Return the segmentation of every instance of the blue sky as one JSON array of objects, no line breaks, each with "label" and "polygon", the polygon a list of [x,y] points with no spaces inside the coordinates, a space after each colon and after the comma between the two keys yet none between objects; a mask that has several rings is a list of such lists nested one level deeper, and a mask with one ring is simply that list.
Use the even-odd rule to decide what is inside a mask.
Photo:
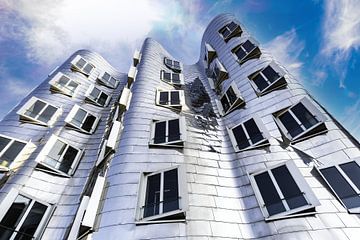
[{"label": "blue sky", "polygon": [[53,1],[31,0],[0,0],[0,80],[1,86],[0,119],[8,112],[30,91],[46,78],[47,74],[75,51],[79,49],[88,49],[98,52],[119,70],[127,72],[130,65],[131,57],[135,49],[140,47],[145,37],[152,37],[158,41],[171,53],[180,60],[188,64],[196,62],[199,56],[201,38],[205,28],[212,18],[221,13],[232,13],[244,24],[248,31],[299,79],[314,97],[355,136],[360,140],[360,55],[359,51],[360,41],[360,0],[304,0],[300,1],[260,0],[227,0],[223,1],[187,0],[180,1],[172,0],[141,0],[135,1],[99,0],[59,0]]}]

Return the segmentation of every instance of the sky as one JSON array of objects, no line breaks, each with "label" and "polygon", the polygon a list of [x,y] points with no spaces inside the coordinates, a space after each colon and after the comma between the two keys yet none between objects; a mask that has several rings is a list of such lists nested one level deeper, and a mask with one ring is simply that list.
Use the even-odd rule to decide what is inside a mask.
[{"label": "sky", "polygon": [[107,0],[0,0],[0,120],[25,96],[40,83],[46,79],[48,73],[63,62],[74,52],[79,49],[88,49],[99,53],[120,71],[128,72],[134,50],[139,49],[146,37],[152,37],[163,45],[173,56],[186,64],[192,64],[198,61],[202,35],[206,27],[215,16],[222,13],[232,13],[260,43],[264,47],[268,49],[309,91],[317,100],[360,141],[360,0],[304,0],[300,1],[260,0],[225,0],[221,1],[205,0],[133,0],[129,1]]}]

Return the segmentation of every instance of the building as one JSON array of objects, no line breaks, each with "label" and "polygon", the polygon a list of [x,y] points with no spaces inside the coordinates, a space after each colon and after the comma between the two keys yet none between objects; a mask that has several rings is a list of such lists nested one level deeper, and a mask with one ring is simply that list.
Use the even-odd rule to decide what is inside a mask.
[{"label": "building", "polygon": [[202,40],[200,59],[195,65],[186,65],[176,60],[158,43],[151,39],[146,39],[140,51],[135,52],[128,74],[118,72],[99,55],[83,50],[76,52],[59,67],[50,73],[47,79],[22,100],[0,123],[0,154],[1,176],[0,201],[0,239],[258,239],[357,239],[360,234],[360,158],[359,143],[320,105],[313,99],[299,82],[259,44],[233,16],[225,14],[216,17],[206,29]]}]

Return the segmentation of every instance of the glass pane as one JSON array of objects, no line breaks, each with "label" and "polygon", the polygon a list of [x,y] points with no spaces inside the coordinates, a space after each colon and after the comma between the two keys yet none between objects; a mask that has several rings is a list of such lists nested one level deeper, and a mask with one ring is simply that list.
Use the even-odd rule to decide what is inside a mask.
[{"label": "glass pane", "polygon": [[227,90],[226,94],[229,100],[231,106],[232,105],[233,105],[237,99],[237,97],[232,87],[231,87]]},{"label": "glass pane", "polygon": [[306,129],[307,129],[313,126],[318,122],[314,116],[308,111],[302,103],[298,103],[298,104],[291,108],[291,110],[296,116],[300,121]]},{"label": "glass pane", "polygon": [[170,81],[171,79],[171,73],[165,72],[164,72],[163,76],[164,80],[166,80]]},{"label": "glass pane", "polygon": [[267,171],[258,175],[254,176],[257,186],[259,189],[262,198],[266,208],[270,216],[286,211],[286,210],[276,189]]},{"label": "glass pane", "polygon": [[294,209],[308,204],[303,194],[296,183],[288,169],[285,165],[284,166],[278,167],[272,170],[271,170],[282,193],[290,209]]},{"label": "glass pane", "polygon": [[111,77],[109,81],[111,86],[115,87],[116,83],[116,79],[112,77]]},{"label": "glass pane", "polygon": [[280,75],[276,72],[275,72],[271,66],[267,66],[262,72],[268,80],[269,81],[272,83],[279,78],[280,78]]},{"label": "glass pane", "polygon": [[234,31],[238,25],[233,22],[230,23],[226,26],[228,27],[230,31]]},{"label": "glass pane", "polygon": [[246,52],[240,47],[235,51],[235,55],[239,58],[237,59],[241,60],[246,56]]},{"label": "glass pane", "polygon": [[166,122],[157,122],[159,123],[155,123],[155,130],[154,143],[162,143],[166,142]]},{"label": "glass pane", "polygon": [[243,47],[247,52],[248,53],[252,51],[255,47],[255,45],[248,40],[244,43],[243,43],[242,47],[243,45]]},{"label": "glass pane", "polygon": [[86,131],[90,132],[91,131],[96,120],[96,117],[90,114],[86,117],[86,118],[81,128]]},{"label": "glass pane", "polygon": [[73,93],[79,84],[73,81],[71,81],[68,85],[67,87],[71,92],[72,93]]},{"label": "glass pane", "polygon": [[221,99],[221,103],[224,111],[225,113],[229,110],[230,106],[230,104],[225,94]]},{"label": "glass pane", "polygon": [[81,69],[86,63],[86,61],[84,59],[80,58],[77,63],[76,65]]},{"label": "glass pane", "polygon": [[171,96],[171,105],[179,105],[180,103],[180,96],[178,91],[172,91],[170,92]]},{"label": "glass pane", "polygon": [[168,105],[169,99],[169,95],[168,97],[169,93],[167,92],[160,92],[159,103],[160,104],[164,105]]},{"label": "glass pane", "polygon": [[37,100],[36,101],[25,113],[25,115],[29,116],[33,118],[35,118],[46,105],[44,102]]},{"label": "glass pane", "polygon": [[76,149],[70,146],[69,146],[64,155],[60,165],[58,169],[63,172],[68,173],[71,168],[72,165],[79,151]]},{"label": "glass pane", "polygon": [[175,73],[173,73],[172,76],[172,81],[175,83],[179,83],[180,81],[180,75]]},{"label": "glass pane", "polygon": [[260,141],[264,139],[264,138],[261,132],[255,122],[254,119],[250,119],[244,123],[244,126],[247,132],[249,137],[251,140],[252,144],[255,144]]},{"label": "glass pane", "polygon": [[37,202],[35,202],[26,218],[21,227],[18,234],[16,234],[15,240],[23,240],[27,239],[31,240],[39,225],[47,209],[47,206]]},{"label": "glass pane", "polygon": [[0,223],[0,240],[6,240],[10,239],[10,238],[25,212],[31,200],[28,198],[18,195],[17,197],[3,218]]},{"label": "glass pane", "polygon": [[172,60],[168,59],[166,59],[166,64],[170,66],[172,66]]},{"label": "glass pane", "polygon": [[303,132],[303,130],[299,124],[296,121],[291,114],[287,111],[278,117],[279,119],[285,127],[291,136],[291,137],[295,137],[301,133]]},{"label": "glass pane", "polygon": [[106,95],[106,94],[102,92],[97,102],[102,106],[104,106],[108,97],[108,95]]},{"label": "glass pane", "polygon": [[240,150],[246,148],[250,146],[250,144],[244,132],[241,124],[233,129],[232,130],[237,143],[237,146]]},{"label": "glass pane", "polygon": [[164,177],[163,202],[163,213],[179,209],[179,204],[178,183],[178,176],[177,169],[172,169],[174,170],[167,171],[164,173]]},{"label": "glass pane", "polygon": [[7,138],[0,136],[0,152],[4,149],[11,140]]},{"label": "glass pane", "polygon": [[224,38],[227,38],[231,33],[231,31],[229,29],[225,28],[222,30],[222,34]]},{"label": "glass pane", "polygon": [[84,69],[84,72],[88,74],[90,74],[91,70],[92,72],[93,66],[89,64],[87,64]]},{"label": "glass pane", "polygon": [[147,217],[159,214],[160,194],[160,180],[161,178],[160,173],[148,177],[147,180],[146,195],[145,200],[144,213],[144,217]]},{"label": "glass pane", "polygon": [[173,61],[174,67],[178,69],[180,68],[180,63],[177,61]]},{"label": "glass pane", "polygon": [[56,165],[59,161],[67,145],[63,142],[58,140],[57,139],[54,145],[51,149],[45,161],[47,164],[53,167],[56,167]]},{"label": "glass pane", "polygon": [[92,99],[96,101],[101,91],[95,87],[94,87],[91,92],[90,95]]},{"label": "glass pane", "polygon": [[58,85],[63,86],[63,87],[66,86],[67,82],[68,84],[69,78],[63,75],[62,75],[58,81]]},{"label": "glass pane", "polygon": [[252,79],[255,84],[260,91],[263,91],[267,86],[268,88],[268,84],[262,75],[260,73],[258,74]]},{"label": "glass pane", "polygon": [[41,114],[38,118],[38,120],[46,123],[50,120],[57,110],[57,108],[53,106],[49,105],[46,108]]},{"label": "glass pane", "polygon": [[106,72],[105,72],[102,78],[103,80],[108,81],[109,81],[110,77],[111,77],[110,74],[109,74]]},{"label": "glass pane", "polygon": [[351,180],[355,186],[359,189],[360,189],[360,168],[358,164],[354,161],[352,162],[351,162],[339,165],[340,167],[346,174]]},{"label": "glass pane", "polygon": [[335,167],[331,167],[323,169],[320,170],[323,175],[337,195],[342,201],[347,208],[352,209],[350,208],[360,207],[360,199],[353,188],[351,187],[345,179],[338,171]]},{"label": "glass pane", "polygon": [[11,145],[4,153],[0,158],[0,162],[1,166],[5,166],[6,167],[10,165],[11,163],[17,156],[20,152],[25,146],[26,144],[21,142],[15,141],[11,144]]},{"label": "glass pane", "polygon": [[168,142],[170,142],[180,140],[180,132],[179,119],[169,120],[168,138]]},{"label": "glass pane", "polygon": [[72,118],[71,123],[80,128],[84,119],[86,116],[86,111],[82,109],[79,108],[73,119]]}]

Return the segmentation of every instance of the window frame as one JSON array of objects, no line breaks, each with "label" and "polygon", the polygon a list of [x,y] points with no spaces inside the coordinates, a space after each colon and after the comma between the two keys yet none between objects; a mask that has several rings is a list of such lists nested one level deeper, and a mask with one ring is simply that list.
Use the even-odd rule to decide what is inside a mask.
[{"label": "window frame", "polygon": [[[171,85],[175,86],[179,86],[184,85],[184,77],[182,73],[172,72],[168,72],[164,70],[161,70],[160,73],[160,79],[164,82]],[[174,82],[173,79],[173,75],[175,74],[179,75],[179,83]],[[164,75],[165,77],[165,73],[166,73],[170,74],[171,78],[170,81],[166,81]]]},{"label": "window frame", "polygon": [[[20,117],[20,121],[28,123],[32,123],[37,124],[42,126],[51,127],[55,122],[60,115],[61,115],[62,111],[61,107],[58,107],[52,104],[51,104],[46,101],[34,96],[32,96],[17,112],[17,113]],[[42,109],[36,116],[37,117],[32,117],[24,114],[28,111],[28,109],[34,105],[37,101],[39,101],[45,103],[45,105]],[[44,111],[47,107],[47,106],[51,106],[57,109],[48,122],[44,122],[40,120],[37,119]]]},{"label": "window frame", "polygon": [[[295,143],[312,137],[327,132],[327,128],[326,127],[325,122],[327,119],[325,115],[310,101],[308,97],[304,97],[301,99],[296,103],[288,107],[273,114],[275,121],[277,124],[281,133],[292,143]],[[304,129],[302,122],[297,118],[295,114],[291,111],[289,110],[301,102],[302,104],[315,118],[315,119],[319,122],[312,126],[308,129]],[[299,134],[295,137],[292,137],[288,131],[285,126],[279,118],[282,115],[287,112],[289,112],[294,119],[300,126],[302,128],[303,132]],[[308,135],[310,133],[317,128],[322,126],[323,124],[325,129],[326,130],[321,130],[312,134]]]},{"label": "window frame", "polygon": [[[225,116],[238,108],[246,104],[237,86],[235,81],[233,81],[229,86],[223,93],[219,99],[221,100],[216,99],[215,100],[216,104],[221,116]],[[232,89],[235,94],[237,98],[233,104],[228,107],[230,108],[226,111],[225,112],[221,101],[222,97],[226,97],[229,101],[229,98],[227,94],[227,92],[231,87]],[[229,102],[230,104],[230,101]]]},{"label": "window frame", "polygon": [[[119,83],[119,80],[114,77],[109,73],[105,71],[104,71],[100,72],[100,73],[97,78],[98,82],[103,85],[112,89],[116,89]],[[109,81],[104,80],[103,78],[105,74],[108,74],[110,76],[110,80],[112,77],[115,81],[115,85],[111,85]]]},{"label": "window frame", "polygon": [[[166,67],[167,67],[175,72],[180,73],[182,71],[183,67],[182,63],[180,61],[168,58],[169,57],[164,57],[164,63]],[[174,66],[174,62],[179,62],[179,68],[178,68]],[[172,64],[168,64],[167,61],[168,60],[169,60],[173,63]]]},{"label": "window frame", "polygon": [[[226,128],[228,132],[230,139],[230,140],[235,151],[236,152],[241,152],[249,150],[251,150],[263,147],[268,146],[270,145],[269,141],[270,135],[264,124],[259,116],[255,114],[252,118],[249,118],[237,124],[230,128]],[[244,126],[244,123],[250,120],[252,119],[254,120],[256,125],[264,138],[260,141],[255,143],[252,143],[250,138],[247,130]],[[236,128],[241,125],[249,143],[251,143],[250,146],[247,147],[243,149],[239,149],[235,136],[232,130]]]},{"label": "window frame", "polygon": [[[71,69],[75,70],[76,71],[80,72],[86,75],[87,76],[89,76],[94,72],[95,66],[80,55],[77,55],[72,59],[71,64]],[[77,64],[80,59],[84,60],[86,62],[83,67],[79,67]],[[90,72],[85,72],[84,69],[85,69],[87,65],[93,66]]]},{"label": "window frame", "polygon": [[[70,78],[70,77],[63,73],[62,72],[58,72],[49,82],[50,86],[51,86],[50,89],[52,92],[64,94],[65,95],[71,97],[75,96],[80,85],[80,83]],[[64,77],[68,79],[68,82],[63,86],[59,85],[58,81],[62,78],[62,77]],[[73,92],[69,89],[66,87],[72,82],[73,82],[77,84],[77,86],[74,90]]]},{"label": "window frame", "polygon": [[[299,170],[293,160],[288,160],[288,161],[278,164],[272,166],[262,170],[251,173],[247,173],[253,190],[258,203],[262,213],[266,221],[276,220],[281,219],[294,217],[307,215],[311,215],[316,214],[315,207],[320,205],[319,201],[309,185],[306,181],[304,177]],[[285,165],[300,191],[302,192],[304,197],[308,204],[294,209],[290,209],[277,182],[271,170]],[[255,176],[259,175],[266,172],[268,172],[274,186],[282,201],[283,205],[287,211],[286,211],[270,216],[266,207],[260,191],[255,179]],[[304,212],[305,211],[314,208],[314,211],[308,212]]]},{"label": "window frame", "polygon": [[[5,135],[0,133],[0,137],[6,138],[10,140],[10,142],[3,148],[5,149],[0,150],[0,172],[5,171],[9,171],[9,170],[14,168],[19,160],[24,154],[28,152],[30,144],[31,145],[36,146],[30,142],[32,141],[29,142],[22,140],[9,136]],[[15,141],[25,144],[21,151],[17,153],[16,157],[14,158],[12,162],[10,162],[9,166],[5,167],[6,166],[2,166],[2,162],[5,161],[1,159],[1,157],[10,147]]]},{"label": "window frame", "polygon": [[[164,90],[157,88],[156,91],[156,96],[155,101],[156,105],[163,107],[179,109],[181,110],[181,108],[185,105],[185,101],[184,90]],[[161,104],[160,101],[160,96],[161,92],[167,92],[168,94],[168,99],[171,99],[171,91],[172,92],[178,92],[179,94],[179,104],[171,104],[171,100],[170,100],[169,104]]]},{"label": "window frame", "polygon": [[[223,38],[226,43],[231,39],[234,37],[240,37],[242,35],[243,31],[241,25],[233,21],[232,21],[228,23],[220,29],[219,30],[218,32],[222,38]],[[229,26],[232,22],[233,23],[237,25],[235,29],[231,31],[229,27]],[[223,33],[226,28],[230,33],[226,38],[223,34]]]},{"label": "window frame", "polygon": [[[90,85],[85,94],[86,99],[98,106],[103,107],[109,106],[108,105],[111,99],[111,96],[109,94],[102,90],[98,88],[93,84],[90,84]],[[91,98],[91,92],[92,92],[94,88],[98,89],[100,92],[98,96],[96,97],[99,97],[103,92],[107,97],[107,98],[104,104],[104,105],[99,104],[95,99]]]},{"label": "window frame", "polygon": [[[248,38],[243,42],[238,45],[231,50],[232,53],[237,62],[241,65],[248,61],[249,60],[257,58],[257,59],[260,58],[261,54],[262,54],[260,49],[259,46],[260,44],[254,39],[250,37],[251,38]],[[248,41],[250,41],[250,43],[254,45],[254,48],[249,52],[242,46]],[[247,54],[241,59],[240,60],[236,54],[236,52],[239,48],[243,48],[241,49]],[[259,52],[254,54],[255,50]]]},{"label": "window frame", "polygon": [[[95,131],[97,127],[100,120],[100,116],[96,115],[80,106],[76,104],[75,104],[65,119],[66,125],[67,125],[80,131],[87,134],[93,134]],[[71,122],[75,116],[79,109],[80,109],[86,112],[86,116],[84,118],[81,123],[81,127],[83,124],[85,119],[90,115],[94,116],[96,118],[94,122],[90,131],[87,131],[75,125]]]},{"label": "window frame", "polygon": [[206,66],[209,67],[209,66],[212,62],[213,60],[217,58],[217,53],[215,49],[208,43],[205,43],[205,48]]},{"label": "window frame", "polygon": [[[220,87],[223,82],[229,78],[229,74],[227,70],[223,65],[218,58],[215,58],[211,64],[210,63],[211,72],[211,76],[212,77],[208,78],[210,82],[210,85],[212,89],[216,89]],[[219,71],[219,73],[217,75],[216,72],[216,67]]]}]

